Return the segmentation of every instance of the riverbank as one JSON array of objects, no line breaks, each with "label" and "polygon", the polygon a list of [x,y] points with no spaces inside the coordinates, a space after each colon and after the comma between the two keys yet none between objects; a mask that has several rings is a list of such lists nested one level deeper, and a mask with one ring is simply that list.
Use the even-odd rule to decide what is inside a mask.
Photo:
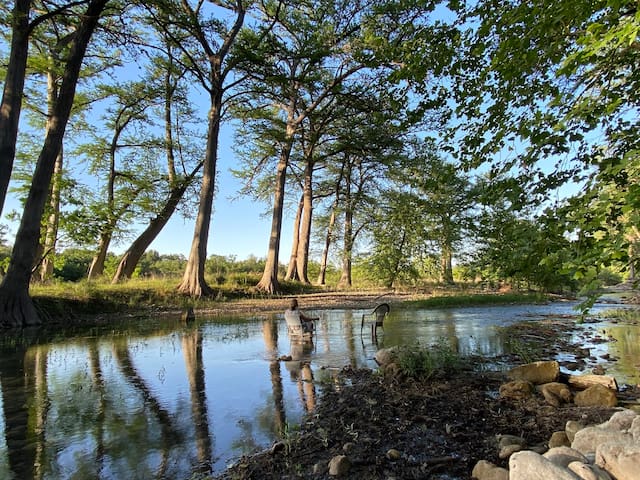
[{"label": "riverbank", "polygon": [[[609,407],[580,407],[570,403],[557,406],[549,405],[539,393],[525,400],[501,399],[498,388],[506,381],[504,371],[492,371],[492,365],[480,358],[475,358],[454,373],[424,380],[398,375],[382,375],[376,371],[344,369],[331,384],[322,385],[319,404],[315,411],[304,420],[299,430],[289,432],[269,449],[256,455],[239,459],[235,465],[217,478],[226,480],[237,479],[263,479],[334,478],[329,473],[330,460],[343,456],[349,459],[349,469],[341,478],[366,479],[469,479],[476,463],[482,459],[506,468],[508,460],[499,456],[496,439],[497,435],[513,435],[523,437],[530,446],[546,445],[554,432],[563,431],[567,420],[575,420],[585,424],[598,424],[607,420],[616,409]],[[573,356],[583,347],[572,342],[577,318],[547,318],[540,322],[525,322],[511,328],[507,334],[520,345],[520,352],[535,353],[537,359],[551,359],[561,352]],[[619,395],[621,401],[637,403],[640,393],[637,386],[628,386]],[[523,359],[513,354],[497,359],[503,366],[521,363]]]}]

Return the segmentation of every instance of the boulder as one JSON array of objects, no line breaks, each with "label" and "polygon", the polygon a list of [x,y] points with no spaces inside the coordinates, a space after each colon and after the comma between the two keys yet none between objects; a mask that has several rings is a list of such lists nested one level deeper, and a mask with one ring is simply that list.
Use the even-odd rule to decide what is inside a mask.
[{"label": "boulder", "polygon": [[396,361],[398,357],[398,347],[389,347],[391,348],[386,348],[378,350],[375,355],[374,358],[377,364],[383,367],[387,365]]},{"label": "boulder", "polygon": [[551,382],[541,385],[539,388],[547,403],[555,407],[559,407],[563,403],[567,403],[571,402],[572,395],[567,385],[557,382]]},{"label": "boulder", "polygon": [[549,449],[557,447],[565,446],[569,447],[571,444],[565,431],[557,431],[559,432],[554,432],[548,442]]},{"label": "boulder", "polygon": [[629,430],[638,416],[636,412],[630,409],[626,409],[616,412],[611,416],[609,420],[599,425],[599,427],[605,429],[622,431]]},{"label": "boulder", "polygon": [[503,468],[497,466],[492,463],[485,460],[481,460],[476,463],[473,469],[472,473],[472,477],[478,480],[509,480],[509,472],[507,469]]},{"label": "boulder", "polygon": [[537,453],[530,451],[522,451],[514,454],[510,457],[509,464],[509,480],[577,480],[576,475],[565,468],[559,466]]},{"label": "boulder", "polygon": [[573,442],[576,432],[586,427],[583,423],[573,420],[568,420],[565,425],[565,432],[570,443]]},{"label": "boulder", "polygon": [[571,447],[584,455],[590,455],[595,454],[597,446],[606,443],[627,443],[633,439],[631,434],[614,430],[603,429],[603,428],[596,426],[587,427],[577,432],[571,445]]},{"label": "boulder", "polygon": [[560,371],[559,364],[557,361],[540,361],[518,366],[513,368],[507,372],[507,378],[510,380],[518,380],[531,382],[533,384],[537,385],[554,382],[558,379]]},{"label": "boulder", "polygon": [[640,445],[631,438],[626,442],[615,442],[603,443],[596,448],[595,464],[604,469],[609,473],[617,480],[637,480],[640,475]]},{"label": "boulder", "polygon": [[346,474],[349,470],[351,466],[351,463],[348,457],[344,455],[337,455],[332,458],[329,463],[329,476],[342,476]]},{"label": "boulder", "polygon": [[588,461],[586,457],[578,451],[565,446],[551,448],[543,454],[543,457],[549,460],[555,464],[564,468],[568,467],[570,463],[577,461],[584,463]]},{"label": "boulder", "polygon": [[611,476],[604,470],[599,467],[595,465],[586,464],[578,461],[569,464],[568,469],[576,474],[580,479],[585,480],[612,480]]},{"label": "boulder", "polygon": [[520,400],[524,399],[529,398],[533,395],[534,387],[532,383],[528,381],[520,380],[515,380],[501,385],[499,389],[499,394],[501,398],[505,399]]},{"label": "boulder", "polygon": [[595,385],[575,394],[574,403],[579,406],[600,406],[613,407],[617,405],[617,397],[615,391],[612,390],[601,385]]}]

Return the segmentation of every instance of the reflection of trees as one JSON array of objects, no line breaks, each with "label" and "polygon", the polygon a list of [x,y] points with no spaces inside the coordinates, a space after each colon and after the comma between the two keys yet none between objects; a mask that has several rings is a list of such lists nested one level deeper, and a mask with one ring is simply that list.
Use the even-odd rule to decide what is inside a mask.
[{"label": "reflection of trees", "polygon": [[30,348],[25,355],[25,372],[28,376],[32,374],[32,380],[27,382],[33,384],[33,399],[29,407],[30,425],[33,425],[33,442],[35,446],[35,460],[33,466],[33,479],[40,479],[45,475],[43,470],[46,463],[45,456],[45,430],[48,408],[47,365],[47,361],[48,345],[37,345]]},{"label": "reflection of trees", "polygon": [[96,443],[95,460],[96,472],[100,472],[104,464],[105,453],[104,430],[104,425],[106,414],[106,389],[101,369],[98,346],[96,338],[90,338],[88,345],[89,367],[90,367],[92,383],[97,393],[97,398],[94,427],[94,435]]},{"label": "reflection of trees", "polygon": [[301,367],[298,383],[299,392],[306,411],[310,412],[314,410],[316,402],[315,388],[314,384],[313,373],[309,363],[304,363]]},{"label": "reflection of trees", "polygon": [[206,388],[202,354],[202,335],[200,329],[195,329],[183,334],[182,339],[182,350],[185,362],[190,389],[192,415],[195,428],[196,446],[197,456],[199,463],[199,471],[206,474],[210,469],[212,454],[212,444],[209,432],[209,426],[207,413]]},{"label": "reflection of trees", "polygon": [[280,362],[277,360],[270,362],[270,374],[272,385],[274,408],[274,424],[277,435],[282,436],[285,430],[286,418],[282,380],[280,366]]},{"label": "reflection of trees", "polygon": [[131,360],[126,341],[114,344],[114,356],[125,378],[140,392],[145,403],[157,419],[161,428],[163,448],[161,465],[158,471],[158,477],[164,478],[167,467],[168,454],[171,446],[176,444],[180,441],[180,437],[173,425],[170,415],[160,404],[154,396],[144,380],[137,372]]}]

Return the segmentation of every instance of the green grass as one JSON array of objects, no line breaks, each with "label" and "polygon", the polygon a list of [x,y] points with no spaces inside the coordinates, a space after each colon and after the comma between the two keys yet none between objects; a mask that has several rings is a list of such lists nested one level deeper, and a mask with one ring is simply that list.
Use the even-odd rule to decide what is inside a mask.
[{"label": "green grass", "polygon": [[538,303],[544,303],[549,300],[544,294],[536,293],[517,293],[495,294],[457,294],[453,293],[434,296],[426,299],[406,302],[402,305],[409,307],[420,308],[440,308],[483,305],[517,304]]},{"label": "green grass", "polygon": [[403,374],[410,378],[423,379],[429,379],[445,376],[460,370],[465,364],[461,356],[454,350],[449,342],[445,339],[441,339],[438,343],[429,347],[423,347],[418,344],[400,347],[398,355],[398,364]]}]

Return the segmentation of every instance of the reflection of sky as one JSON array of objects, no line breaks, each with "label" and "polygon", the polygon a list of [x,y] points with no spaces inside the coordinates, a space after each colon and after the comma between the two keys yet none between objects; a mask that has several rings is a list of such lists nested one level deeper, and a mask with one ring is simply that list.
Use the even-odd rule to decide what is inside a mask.
[{"label": "reflection of sky", "polygon": [[[309,350],[290,342],[281,315],[268,320],[227,319],[223,324],[217,319],[201,324],[206,413],[215,471],[219,471],[236,458],[257,448],[266,448],[277,438],[278,420],[294,426],[299,423],[306,408],[313,408],[315,389],[303,380],[311,375],[317,380],[346,365],[375,367],[373,357],[377,348],[417,342],[429,345],[445,339],[463,354],[477,353],[489,356],[502,353],[503,348],[494,326],[550,315],[573,314],[572,303],[536,306],[506,306],[432,310],[392,310],[376,345],[367,326],[360,332],[362,314],[370,310],[339,310],[306,312],[321,317],[316,326],[316,340]],[[69,477],[84,471],[90,478],[127,478],[133,473],[141,478],[154,478],[164,461],[164,476],[188,478],[190,469],[197,461],[190,389],[183,338],[194,333],[180,325],[174,330],[165,328],[161,333],[144,335],[134,332],[88,339],[79,338],[42,347],[47,355],[46,469],[52,478]],[[599,356],[607,352],[621,360],[611,366],[611,372],[622,375],[636,374],[640,363],[640,329],[606,324],[596,324],[593,328],[604,329],[619,340],[615,343],[595,344],[592,353]],[[163,460],[161,453],[166,447],[166,439],[157,416],[157,409],[167,412],[178,439]],[[143,387],[128,378],[122,369],[123,351]],[[0,478],[7,463],[6,443],[0,443]],[[107,454],[99,468],[94,463],[99,441]],[[92,358],[98,358],[102,384],[94,378]],[[283,355],[292,355],[293,362],[276,361]],[[310,362],[311,370],[301,371],[301,362]],[[97,411],[104,410],[103,423],[97,422]],[[4,424],[0,416],[0,430],[4,432]],[[98,354],[91,358],[91,347]]]}]

